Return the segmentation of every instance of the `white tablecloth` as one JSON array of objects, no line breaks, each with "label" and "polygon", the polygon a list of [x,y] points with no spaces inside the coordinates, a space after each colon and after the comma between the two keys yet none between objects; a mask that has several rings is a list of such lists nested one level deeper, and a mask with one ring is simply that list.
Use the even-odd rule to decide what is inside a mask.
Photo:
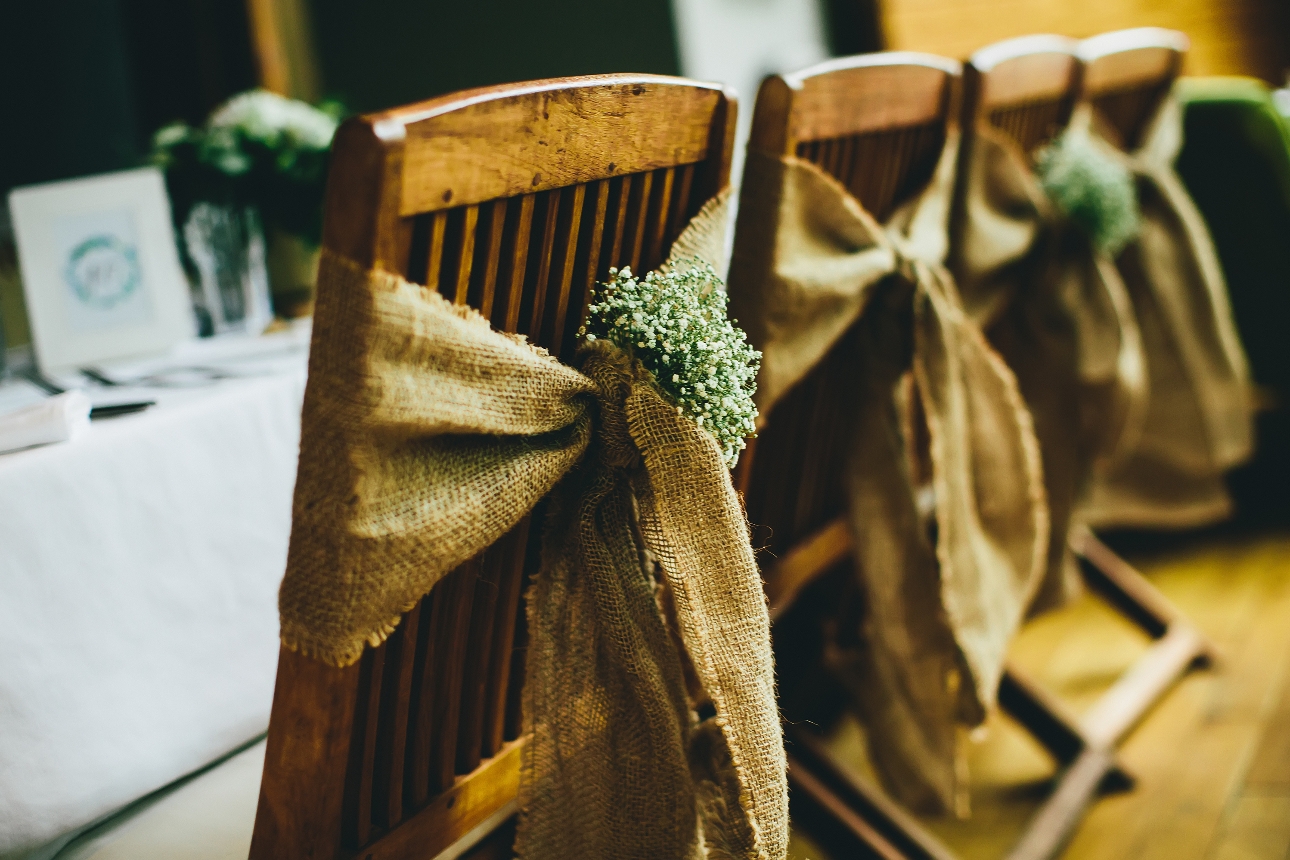
[{"label": "white tablecloth", "polygon": [[304,350],[292,354],[241,366],[258,375],[195,389],[104,389],[94,393],[95,400],[157,399],[160,405],[145,413],[95,422],[85,436],[70,442],[0,456],[0,855],[18,853],[54,839],[194,770],[266,730],[278,652],[276,594],[285,564],[304,381]]}]

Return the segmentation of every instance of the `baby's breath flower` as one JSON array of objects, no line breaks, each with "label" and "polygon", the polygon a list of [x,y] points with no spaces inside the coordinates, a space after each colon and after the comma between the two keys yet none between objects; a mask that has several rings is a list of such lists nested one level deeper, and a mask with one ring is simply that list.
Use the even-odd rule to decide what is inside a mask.
[{"label": "baby's breath flower", "polygon": [[724,285],[710,266],[695,260],[683,272],[650,272],[642,281],[633,276],[629,268],[611,269],[609,282],[600,285],[588,310],[587,323],[579,333],[587,339],[605,338],[636,357],[654,376],[661,390],[676,406],[716,439],[729,466],[733,467],[746,438],[754,434],[757,411],[752,399],[761,353],[749,346],[744,333],[726,315],[727,300]]},{"label": "baby's breath flower", "polygon": [[1063,213],[1085,231],[1098,249],[1115,257],[1140,231],[1140,217],[1134,180],[1128,169],[1092,140],[1085,130],[1069,130],[1037,153],[1037,172],[1045,192]]}]

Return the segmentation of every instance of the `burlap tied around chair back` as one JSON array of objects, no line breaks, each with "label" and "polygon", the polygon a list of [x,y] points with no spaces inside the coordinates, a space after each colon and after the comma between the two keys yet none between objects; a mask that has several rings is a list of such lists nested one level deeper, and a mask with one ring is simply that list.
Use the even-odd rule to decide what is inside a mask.
[{"label": "burlap tied around chair back", "polygon": [[[1085,517],[1091,524],[1148,527],[1194,526],[1220,520],[1231,511],[1223,473],[1247,459],[1252,451],[1252,417],[1249,399],[1249,371],[1234,323],[1220,263],[1203,219],[1173,168],[1182,144],[1182,117],[1176,98],[1165,97],[1134,152],[1114,151],[1135,176],[1141,219],[1140,234],[1116,260],[1131,299],[1146,356],[1148,394],[1142,424],[1131,451],[1093,480]],[[1118,144],[1116,132],[1094,121],[1092,130]]]},{"label": "burlap tied around chair back", "polygon": [[1094,247],[1087,235],[1065,217],[1047,197],[1036,174],[1032,154],[1023,152],[1013,138],[983,120],[977,124],[960,167],[958,204],[953,218],[950,264],[966,309],[1014,372],[1033,419],[1042,454],[1051,528],[1047,569],[1031,609],[1038,610],[1060,605],[1080,590],[1080,581],[1067,536],[1096,466],[1122,460],[1140,432],[1146,405],[1146,368],[1134,308],[1113,261]]},{"label": "burlap tied around chair back", "polygon": [[[960,756],[961,726],[979,723],[993,704],[1006,650],[1044,570],[1048,531],[1039,450],[1015,380],[962,308],[943,261],[947,248],[947,224],[958,139],[951,134],[929,186],[881,226],[839,182],[806,160],[749,151],[730,278],[731,311],[764,355],[757,393],[763,417],[775,422],[774,404],[824,358],[846,331],[859,325],[860,352],[849,389],[830,393],[856,403],[847,478],[856,567],[866,607],[862,628],[834,643],[832,666],[849,687],[867,730],[872,759],[900,800],[923,809],[953,808],[965,788]],[[936,538],[919,503],[924,472],[930,473]]]},{"label": "burlap tied around chair back", "polygon": [[[518,337],[494,331],[480,315],[388,272],[368,271],[325,251],[322,262],[288,567],[280,598],[284,645],[334,665],[352,664],[368,644],[376,646],[444,574],[486,549],[549,494],[540,567],[527,598],[529,626],[524,713],[529,739],[522,758],[518,853],[530,858],[693,857],[783,858],[787,839],[787,790],[765,603],[742,512],[716,441],[669,403],[640,364],[603,340],[583,345],[572,368]],[[724,219],[724,198],[709,204],[676,246],[692,254]],[[687,663],[716,710],[716,716],[700,724],[687,694]],[[656,574],[666,585],[674,611],[662,612]]]}]

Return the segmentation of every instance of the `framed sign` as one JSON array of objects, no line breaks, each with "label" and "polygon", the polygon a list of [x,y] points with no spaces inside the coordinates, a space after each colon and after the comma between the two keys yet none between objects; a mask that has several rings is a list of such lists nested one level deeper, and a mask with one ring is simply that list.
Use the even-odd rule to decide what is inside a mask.
[{"label": "framed sign", "polygon": [[163,352],[194,333],[188,287],[176,251],[168,199],[161,172],[153,167],[15,189],[8,196],[36,358],[43,371],[61,371],[122,358]]}]

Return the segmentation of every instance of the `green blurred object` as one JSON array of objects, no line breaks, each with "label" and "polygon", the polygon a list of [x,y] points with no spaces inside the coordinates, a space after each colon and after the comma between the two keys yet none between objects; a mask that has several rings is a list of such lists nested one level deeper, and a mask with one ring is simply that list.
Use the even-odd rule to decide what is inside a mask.
[{"label": "green blurred object", "polygon": [[[0,201],[0,349],[26,346],[31,341],[14,238],[7,207],[4,203]],[[0,371],[5,367],[5,357],[0,354]]]},{"label": "green blurred object", "polygon": [[1133,175],[1106,144],[1093,140],[1085,127],[1067,129],[1059,138],[1039,151],[1036,160],[1037,175],[1045,192],[1058,208],[1087,234],[1095,247],[1113,258],[1139,234],[1140,218]]},{"label": "green blurred object", "polygon": [[1261,411],[1257,419],[1258,447],[1255,460],[1232,475],[1233,490],[1243,514],[1284,512],[1290,505],[1290,337],[1285,333],[1290,326],[1290,126],[1277,109],[1268,86],[1260,80],[1240,77],[1182,78],[1176,91],[1184,111],[1184,146],[1175,166],[1208,224],[1227,280],[1233,311],[1249,360]]}]

